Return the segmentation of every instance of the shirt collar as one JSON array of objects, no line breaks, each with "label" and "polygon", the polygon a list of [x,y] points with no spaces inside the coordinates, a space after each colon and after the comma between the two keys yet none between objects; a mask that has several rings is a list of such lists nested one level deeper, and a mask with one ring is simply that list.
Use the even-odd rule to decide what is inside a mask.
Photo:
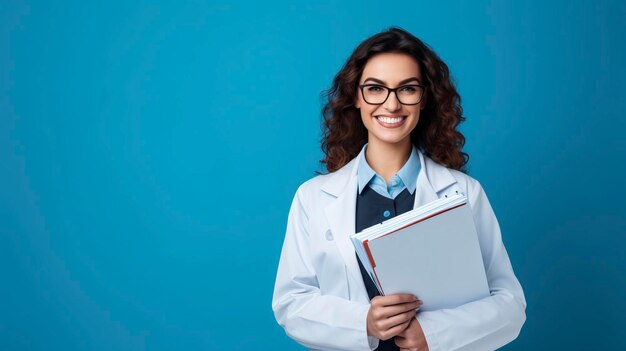
[{"label": "shirt collar", "polygon": [[[411,153],[408,160],[396,175],[400,178],[411,194],[415,192],[417,179],[421,166],[418,153],[415,146],[412,146]],[[369,166],[366,160],[365,155],[367,144],[365,144],[359,154],[359,163],[357,171],[358,184],[359,195],[377,173]]]}]

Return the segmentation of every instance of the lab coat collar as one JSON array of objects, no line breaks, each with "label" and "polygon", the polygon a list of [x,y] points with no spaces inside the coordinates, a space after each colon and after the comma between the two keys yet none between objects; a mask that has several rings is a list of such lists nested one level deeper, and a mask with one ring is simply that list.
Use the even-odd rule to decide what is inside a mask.
[{"label": "lab coat collar", "polygon": [[[329,226],[342,257],[345,262],[349,274],[353,280],[362,284],[363,289],[359,289],[358,294],[366,294],[365,287],[355,255],[355,251],[349,236],[355,233],[356,209],[356,200],[358,188],[357,171],[360,158],[357,156],[343,167],[335,172],[328,175],[328,179],[321,185],[321,190],[337,198],[325,207],[325,213]],[[418,150],[421,167],[416,180],[416,191],[414,203],[414,208],[438,199],[438,193],[456,182],[455,178],[447,168],[438,164],[431,160]],[[359,298],[367,298],[366,295]]]}]

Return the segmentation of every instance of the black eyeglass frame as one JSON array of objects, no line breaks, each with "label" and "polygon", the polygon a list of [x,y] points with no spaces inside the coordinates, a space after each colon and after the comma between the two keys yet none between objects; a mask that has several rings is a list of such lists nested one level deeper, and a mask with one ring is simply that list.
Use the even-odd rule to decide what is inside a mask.
[{"label": "black eyeglass frame", "polygon": [[[427,86],[419,84],[409,84],[400,86],[395,88],[391,88],[378,84],[360,84],[359,87],[364,100],[367,104],[374,105],[381,105],[385,103],[393,91],[396,97],[396,98],[400,104],[405,105],[416,105],[420,104],[423,98]],[[418,102],[410,104],[403,103],[400,99],[396,91],[406,87],[418,87],[422,89],[422,91]],[[364,88],[373,86],[378,87],[386,89],[388,93],[385,99],[380,103],[371,103],[366,100],[364,92]]]}]

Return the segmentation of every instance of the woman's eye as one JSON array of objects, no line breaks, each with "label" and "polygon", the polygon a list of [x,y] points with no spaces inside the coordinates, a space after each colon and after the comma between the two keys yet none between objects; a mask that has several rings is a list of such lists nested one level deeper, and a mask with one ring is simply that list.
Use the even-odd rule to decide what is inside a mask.
[{"label": "woman's eye", "polygon": [[407,93],[412,93],[416,92],[416,88],[411,86],[404,86],[406,87],[401,87],[400,91]]},{"label": "woman's eye", "polygon": [[379,86],[369,86],[367,90],[370,92],[375,93],[383,91],[383,88]]}]

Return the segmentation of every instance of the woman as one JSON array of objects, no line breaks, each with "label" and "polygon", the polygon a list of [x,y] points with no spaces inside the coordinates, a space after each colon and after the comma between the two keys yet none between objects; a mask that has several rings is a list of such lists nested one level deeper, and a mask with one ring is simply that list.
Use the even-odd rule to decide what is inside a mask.
[{"label": "woman", "polygon": [[[310,349],[329,350],[489,350],[498,348],[516,338],[525,320],[526,304],[521,286],[515,276],[502,240],[498,223],[485,194],[478,182],[463,172],[468,156],[461,151],[465,138],[456,128],[463,119],[459,97],[449,75],[448,68],[430,48],[409,33],[398,28],[392,28],[369,38],[358,46],[335,78],[323,110],[324,130],[322,145],[328,174],[318,176],[302,184],[297,191],[290,210],[285,239],[278,269],[273,299],[273,309],[277,320],[289,336]],[[456,192],[465,192],[472,208],[491,296],[452,309],[420,312],[418,297],[402,294],[379,296],[357,257],[348,236],[367,227],[419,206]]]}]

